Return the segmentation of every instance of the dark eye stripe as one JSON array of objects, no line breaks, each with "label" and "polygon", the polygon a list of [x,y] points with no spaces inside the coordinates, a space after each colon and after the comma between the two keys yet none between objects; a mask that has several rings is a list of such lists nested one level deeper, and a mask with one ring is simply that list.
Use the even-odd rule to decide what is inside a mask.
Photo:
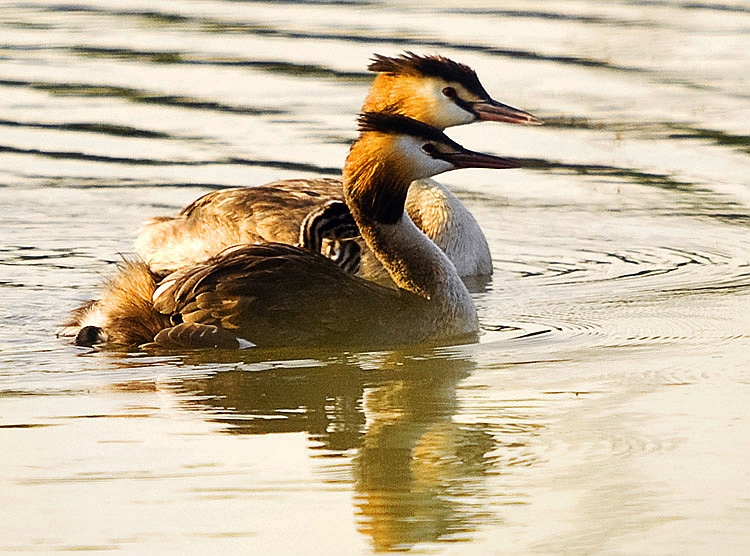
[{"label": "dark eye stripe", "polygon": [[439,151],[435,145],[431,143],[427,143],[423,145],[422,146],[422,151],[434,158],[440,157],[439,156],[440,152]]},{"label": "dark eye stripe", "polygon": [[458,96],[455,88],[451,87],[446,87],[442,89],[442,92],[447,98],[454,99]]},{"label": "dark eye stripe", "polygon": [[[368,112],[360,115],[358,119],[359,126],[358,127],[359,131],[372,131],[376,132],[407,135],[423,139],[427,141],[440,143],[451,146],[453,148],[460,150],[462,147],[450,139],[440,130],[418,121],[399,114],[395,114],[384,112]],[[471,108],[465,108],[460,104],[464,102],[457,98],[455,102],[464,109],[471,112]]]}]

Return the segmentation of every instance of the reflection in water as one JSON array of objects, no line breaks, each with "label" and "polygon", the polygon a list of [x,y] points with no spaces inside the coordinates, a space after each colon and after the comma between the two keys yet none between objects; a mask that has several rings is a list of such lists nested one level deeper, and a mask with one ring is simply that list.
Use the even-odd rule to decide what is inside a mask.
[{"label": "reflection in water", "polygon": [[478,511],[468,501],[483,489],[478,479],[489,464],[485,456],[493,447],[493,437],[480,427],[462,426],[451,421],[457,410],[455,390],[456,382],[473,367],[473,363],[465,360],[430,359],[410,362],[405,368],[406,375],[366,388],[363,405],[367,420],[365,438],[354,464],[360,529],[371,537],[376,550],[381,551],[407,548],[416,543],[458,538],[476,528]]},{"label": "reflection in water", "polygon": [[363,389],[363,378],[360,370],[344,364],[333,364],[323,367],[284,368],[257,372],[238,370],[217,373],[209,378],[184,380],[179,388],[198,396],[189,403],[216,414],[213,420],[228,424],[226,431],[235,434],[256,434],[304,432],[320,442],[325,449],[344,451],[359,445],[364,426],[364,416],[360,406]]},{"label": "reflection in water", "polygon": [[352,356],[352,361],[342,361],[321,366],[306,360],[298,366],[253,371],[238,369],[218,373],[207,378],[183,379],[178,386],[189,406],[212,414],[211,420],[229,425],[226,431],[232,434],[263,434],[285,432],[306,432],[316,443],[313,448],[339,452],[356,450],[352,463],[359,529],[370,537],[376,550],[405,549],[417,543],[462,539],[488,520],[488,510],[475,499],[483,493],[482,478],[494,461],[487,455],[497,447],[494,438],[483,424],[459,424],[453,420],[457,412],[456,384],[474,368],[472,360],[440,356],[426,358],[397,353]]}]

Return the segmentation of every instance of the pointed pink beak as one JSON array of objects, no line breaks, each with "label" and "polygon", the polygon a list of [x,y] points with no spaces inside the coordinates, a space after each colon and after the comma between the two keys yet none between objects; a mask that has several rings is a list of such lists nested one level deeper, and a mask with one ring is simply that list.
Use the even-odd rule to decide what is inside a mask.
[{"label": "pointed pink beak", "polygon": [[543,125],[542,121],[529,113],[501,103],[491,99],[484,101],[478,101],[471,103],[471,108],[480,120],[504,122],[516,124],[531,125]]}]

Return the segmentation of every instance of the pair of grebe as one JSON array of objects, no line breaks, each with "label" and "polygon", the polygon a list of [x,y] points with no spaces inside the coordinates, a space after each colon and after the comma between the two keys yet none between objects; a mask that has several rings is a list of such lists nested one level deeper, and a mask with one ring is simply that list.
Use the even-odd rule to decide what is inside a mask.
[{"label": "pair of grebe", "polygon": [[[314,208],[332,200],[344,201],[341,179],[306,179],[277,181],[257,187],[224,189],[207,194],[189,205],[177,217],[159,217],[142,229],[136,241],[136,253],[159,275],[205,260],[231,245],[266,242],[297,243],[302,221]],[[482,120],[531,125],[542,123],[531,114],[497,102],[490,97],[471,68],[443,57],[408,54],[396,57],[375,56],[368,69],[377,73],[361,112],[391,112],[404,115],[441,130]],[[491,255],[484,234],[473,216],[453,193],[437,181],[425,179],[413,181],[407,196],[406,209],[413,222],[446,253],[462,277],[488,275],[492,273]],[[379,262],[364,248],[359,274],[369,280],[388,281],[388,276]]]},{"label": "pair of grebe", "polygon": [[[149,344],[169,348],[338,345],[382,346],[473,338],[478,332],[477,313],[461,276],[491,274],[488,245],[476,221],[456,197],[428,177],[457,168],[517,168],[515,161],[466,150],[443,134],[441,129],[482,119],[529,124],[541,123],[530,114],[493,101],[470,68],[442,57],[407,54],[395,58],[377,57],[369,69],[379,72],[359,119],[359,136],[349,151],[343,170],[343,180],[289,180],[255,188],[240,188],[213,192],[192,203],[175,218],[159,218],[147,226],[136,242],[141,261],[125,262],[100,299],[75,311],[71,324],[79,329],[76,344]],[[325,204],[345,202],[364,246],[359,277],[317,252],[297,246],[310,214]],[[391,288],[372,282],[385,271],[391,280]]]}]

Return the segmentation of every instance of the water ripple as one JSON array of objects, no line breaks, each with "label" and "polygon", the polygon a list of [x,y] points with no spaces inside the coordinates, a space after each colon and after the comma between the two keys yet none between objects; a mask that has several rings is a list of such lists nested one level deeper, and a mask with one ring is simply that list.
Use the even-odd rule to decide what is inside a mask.
[{"label": "water ripple", "polygon": [[173,137],[167,133],[119,125],[110,124],[102,122],[47,123],[37,122],[23,122],[11,120],[0,119],[0,126],[36,129],[45,129],[50,130],[94,133],[119,137],[130,137],[154,139],[172,139]]},{"label": "water ripple", "polygon": [[176,51],[149,51],[124,48],[109,48],[85,46],[72,46],[69,50],[74,53],[82,56],[94,58],[98,57],[132,61],[139,61],[157,64],[179,64],[247,68],[257,69],[269,73],[299,77],[328,78],[337,80],[370,82],[373,74],[367,72],[347,71],[342,71],[319,64],[303,64],[282,60],[252,60],[235,57],[227,57],[217,58],[202,54],[198,54]]},{"label": "water ripple", "polygon": [[[533,50],[451,42],[423,38],[415,36],[384,35],[382,31],[376,35],[348,32],[323,32],[311,29],[296,31],[275,28],[267,24],[252,23],[217,19],[201,16],[189,16],[159,11],[117,10],[89,6],[47,5],[42,10],[53,11],[105,14],[110,16],[136,18],[165,25],[196,28],[201,31],[211,33],[244,33],[264,37],[272,37],[290,40],[333,40],[354,43],[392,44],[412,48],[450,49],[471,52],[475,52],[521,60],[543,61],[558,64],[595,68],[628,73],[652,73],[645,68],[621,65],[602,59],[560,54],[544,54]],[[695,82],[689,86],[704,87]]]},{"label": "water ripple", "polygon": [[247,106],[233,105],[188,96],[168,95],[150,92],[140,89],[116,86],[80,83],[62,83],[1,79],[0,86],[13,87],[22,87],[41,90],[53,95],[85,97],[101,97],[125,99],[132,102],[165,106],[177,107],[185,109],[206,110],[233,114],[252,115],[278,115],[287,113],[282,110]]},{"label": "water ripple", "polygon": [[318,166],[313,164],[289,161],[251,159],[236,157],[230,157],[222,159],[197,161],[145,158],[122,157],[105,155],[100,155],[71,151],[50,151],[39,149],[26,149],[8,146],[0,145],[0,152],[39,156],[56,159],[77,160],[108,163],[124,164],[138,166],[193,166],[234,165],[273,168],[338,176],[341,172],[340,168]]}]

